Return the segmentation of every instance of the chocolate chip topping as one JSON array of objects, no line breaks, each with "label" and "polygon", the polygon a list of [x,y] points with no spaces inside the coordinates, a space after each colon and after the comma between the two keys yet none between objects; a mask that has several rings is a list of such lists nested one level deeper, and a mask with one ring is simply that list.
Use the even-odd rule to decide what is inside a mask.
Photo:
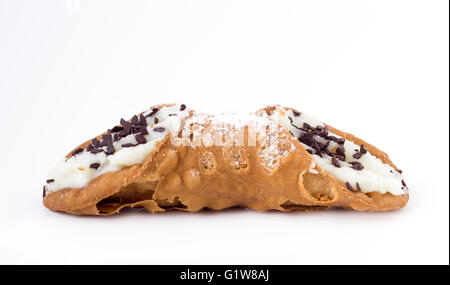
[{"label": "chocolate chip topping", "polygon": [[99,146],[99,141],[95,138],[94,138],[91,143],[94,148],[100,147]]},{"label": "chocolate chip topping", "polygon": [[[113,143],[121,140],[121,139],[130,135],[135,135],[135,137],[138,142],[138,144],[123,144],[122,147],[130,147],[145,143],[148,141],[144,136],[148,135],[149,133],[147,129],[148,124],[146,118],[155,114],[160,110],[157,108],[153,108],[151,112],[146,117],[142,114],[138,115],[135,115],[128,121],[122,118],[120,121],[120,125],[118,125],[107,131],[107,133],[102,136],[100,140],[95,138],[91,142],[85,149],[93,154],[103,152],[107,155],[115,154],[115,149]],[[74,155],[82,151],[82,149],[78,149],[72,154]],[[155,118],[155,123],[157,123],[159,119]]]},{"label": "chocolate chip topping", "polygon": [[147,122],[145,117],[142,113],[141,115],[140,113],[139,120],[138,124],[143,126],[147,126]]},{"label": "chocolate chip topping", "polygon": [[49,179],[45,181],[47,182],[45,183],[49,184],[55,182],[55,180],[53,179]]},{"label": "chocolate chip topping", "polygon": [[361,191],[361,188],[358,182],[357,181],[356,186],[357,190]]},{"label": "chocolate chip topping", "polygon": [[185,104],[181,104],[180,109],[180,111],[184,111],[186,109],[186,105]]},{"label": "chocolate chip topping", "polygon": [[45,198],[46,196],[46,188],[47,187],[43,186],[43,192],[42,197]]},{"label": "chocolate chip topping", "polygon": [[92,154],[96,154],[101,152],[104,150],[98,149],[94,149],[90,151]]},{"label": "chocolate chip topping", "polygon": [[406,187],[407,186],[404,180],[401,181],[402,185]]},{"label": "chocolate chip topping", "polygon": [[159,121],[157,117],[154,118],[154,122],[156,125]]},{"label": "chocolate chip topping", "polygon": [[146,116],[146,117],[150,117],[157,113],[159,110],[158,108],[153,108],[151,112],[147,115]]},{"label": "chocolate chip topping", "polygon": [[337,157],[333,157],[332,159],[332,163],[335,167],[340,168],[341,166],[339,162],[336,158]]},{"label": "chocolate chip topping", "polygon": [[140,144],[144,144],[148,141],[147,140],[143,135],[139,134],[135,136],[136,141]]},{"label": "chocolate chip topping", "polygon": [[123,128],[122,126],[116,126],[112,128],[111,131],[112,132],[114,133],[119,132],[124,129]]},{"label": "chocolate chip topping", "polygon": [[336,149],[336,153],[340,155],[345,155],[345,149],[343,145],[341,145]]},{"label": "chocolate chip topping", "polygon": [[[294,122],[292,118],[288,116],[291,125],[301,131],[298,140],[312,149],[307,149],[308,153],[317,155],[323,158],[323,155],[327,155],[331,157],[331,163],[336,167],[340,169],[341,165],[340,161],[345,162],[346,160],[346,156],[345,154],[346,150],[344,146],[345,142],[345,139],[330,135],[327,127],[319,125],[315,127],[313,127],[307,123],[303,123],[303,127],[298,127],[293,124]],[[353,158],[357,159],[361,158],[364,153],[368,153],[363,144],[358,151],[354,154],[353,153]],[[359,171],[364,169],[364,166],[359,162],[349,162],[351,168]],[[330,151],[328,148],[331,142],[337,143],[338,145],[335,149]],[[325,140],[325,142],[318,141],[314,136],[318,136]]]},{"label": "chocolate chip topping", "polygon": [[100,167],[100,163],[92,163],[89,167],[93,169],[97,169],[96,170]]},{"label": "chocolate chip topping", "polygon": [[301,116],[300,115],[301,113],[294,110],[292,110],[293,113],[295,117]]},{"label": "chocolate chip topping", "polygon": [[290,122],[291,126],[292,126],[297,129],[305,132],[309,131],[305,129],[297,126],[293,124],[292,119],[291,117],[287,117],[290,119],[291,123]]},{"label": "chocolate chip topping", "polygon": [[83,150],[82,148],[80,148],[76,149],[74,152],[73,150],[72,156],[75,156],[80,153],[84,151]]},{"label": "chocolate chip topping", "polygon": [[396,171],[401,174],[402,174],[402,170],[401,169],[397,169]]},{"label": "chocolate chip topping", "polygon": [[366,154],[367,153],[367,149],[365,148],[364,144],[361,144],[360,148],[360,152],[363,154]]},{"label": "chocolate chip topping", "polygon": [[360,162],[354,161],[352,162],[348,162],[351,164],[351,168],[359,171],[364,169],[364,167]]},{"label": "chocolate chip topping", "polygon": [[153,129],[153,131],[158,132],[164,132],[165,130],[165,128],[161,127],[157,127]]},{"label": "chocolate chip topping", "polygon": [[136,143],[136,145],[131,143],[128,143],[120,145],[124,148],[133,147],[137,145]]},{"label": "chocolate chip topping", "polygon": [[109,131],[108,133],[102,136],[102,140],[100,143],[101,146],[106,146],[106,150],[104,152],[108,155],[110,155],[114,153],[115,151],[112,140],[111,132]]},{"label": "chocolate chip topping", "polygon": [[350,183],[348,182],[346,182],[346,186],[348,190],[353,191],[354,191],[354,189]]},{"label": "chocolate chip topping", "polygon": [[345,155],[341,155],[335,154],[334,156],[339,160],[345,162],[346,158],[345,159]]},{"label": "chocolate chip topping", "polygon": [[358,153],[357,151],[354,155],[353,153],[353,158],[358,159],[359,159],[364,155],[362,153],[358,151]]},{"label": "chocolate chip topping", "polygon": [[140,135],[144,135],[142,136],[147,135],[149,134],[147,128],[145,127],[146,128],[142,128],[140,131]]},{"label": "chocolate chip topping", "polygon": [[314,140],[313,135],[314,137],[314,134],[310,132],[306,132],[306,133],[301,134],[299,138],[299,141],[307,145],[312,147],[313,142]]}]

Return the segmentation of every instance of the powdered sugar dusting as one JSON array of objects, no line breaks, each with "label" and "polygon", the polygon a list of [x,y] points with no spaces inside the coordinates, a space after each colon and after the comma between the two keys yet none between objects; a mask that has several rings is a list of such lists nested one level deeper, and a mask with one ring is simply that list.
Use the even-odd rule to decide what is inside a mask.
[{"label": "powdered sugar dusting", "polygon": [[[278,125],[268,118],[264,118],[253,114],[229,113],[213,114],[209,114],[201,112],[193,112],[190,117],[185,120],[181,131],[181,135],[171,141],[175,145],[181,144],[185,146],[197,147],[200,146],[245,146],[256,146],[256,142],[264,138],[268,129],[270,124]],[[247,140],[245,138],[245,129],[249,130]]]},{"label": "powdered sugar dusting", "polygon": [[[293,143],[291,143],[288,137],[285,133],[280,133],[277,125],[274,124],[274,131],[270,131],[268,134],[267,140],[265,141],[264,146],[260,151],[258,155],[262,164],[262,166],[270,172],[272,172],[277,169],[281,162],[282,158],[287,156],[295,147]],[[283,147],[281,143],[284,143]]]},{"label": "powdered sugar dusting", "polygon": [[[294,144],[290,142],[290,138],[288,134],[281,132],[280,126],[278,122],[267,116],[261,116],[254,113],[244,114],[234,112],[234,113],[209,114],[201,112],[194,112],[191,116],[184,121],[181,137],[178,141],[174,140],[171,144],[180,143],[186,146],[194,147],[203,146],[248,146],[261,147],[258,156],[261,164],[267,171],[272,172],[279,166],[282,158],[288,155],[290,151],[295,148]],[[244,135],[247,128],[247,136]]]}]

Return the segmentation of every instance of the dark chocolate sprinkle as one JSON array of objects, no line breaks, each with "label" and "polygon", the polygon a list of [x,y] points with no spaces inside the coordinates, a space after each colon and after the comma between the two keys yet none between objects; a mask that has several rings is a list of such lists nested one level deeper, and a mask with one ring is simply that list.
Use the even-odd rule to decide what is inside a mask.
[{"label": "dark chocolate sprinkle", "polygon": [[148,135],[149,134],[147,128],[142,128],[140,132],[141,135]]},{"label": "dark chocolate sprinkle", "polygon": [[[332,157],[332,164],[336,167],[341,167],[340,161],[346,162],[345,147],[344,148],[345,139],[329,135],[328,127],[324,126],[320,126],[313,127],[307,123],[303,123],[303,127],[300,128],[292,124],[294,120],[288,116],[292,126],[302,131],[299,136],[298,140],[312,149],[307,150],[308,153],[317,155],[321,157],[325,154]],[[363,153],[368,151],[362,145],[360,150],[354,150],[357,152],[353,156],[356,160],[362,157]],[[359,162],[350,162],[351,168],[357,170],[361,170],[365,167]],[[328,148],[332,140],[339,145],[333,154]],[[318,136],[322,137],[325,141],[323,143],[315,139],[314,136]]]},{"label": "dark chocolate sprinkle", "polygon": [[353,158],[358,159],[360,159],[361,158],[363,154],[360,152],[355,152],[357,153],[353,154]]},{"label": "dark chocolate sprinkle", "polygon": [[158,108],[154,108],[153,107],[152,112],[151,112],[145,117],[149,117],[152,116],[158,112],[160,110]]},{"label": "dark chocolate sprinkle", "polygon": [[[132,134],[136,134],[139,143],[146,143],[146,140],[144,136],[149,134],[147,128],[147,122],[146,118],[155,114],[160,110],[157,108],[153,108],[150,114],[146,116],[142,114],[136,115],[133,116],[130,121],[127,121],[122,118],[120,121],[120,125],[115,126],[107,131],[107,133],[102,136],[100,140],[94,138],[91,142],[86,148],[87,151],[93,154],[104,152],[108,155],[115,153],[115,149],[113,143],[118,141],[122,138]],[[85,149],[79,148],[72,153],[72,157],[82,152]],[[156,128],[155,131],[158,132],[163,132],[166,130],[163,128]],[[125,144],[125,147],[136,146],[131,144]],[[157,123],[159,119],[155,118],[155,123]],[[170,115],[176,115],[175,113]],[[104,149],[106,146],[106,150]]]},{"label": "dark chocolate sprinkle", "polygon": [[345,162],[346,158],[345,160],[345,155],[333,155],[339,160]]},{"label": "dark chocolate sprinkle", "polygon": [[99,144],[99,142],[95,137],[92,141],[92,145],[96,148],[98,148]]},{"label": "dark chocolate sprinkle", "polygon": [[154,128],[153,131],[158,132],[164,132],[165,130],[165,128],[161,127],[156,127],[158,128]]},{"label": "dark chocolate sprinkle", "polygon": [[93,154],[96,154],[102,152],[102,150],[100,149],[93,149],[89,151]]},{"label": "dark chocolate sprinkle", "polygon": [[120,145],[125,148],[137,146],[131,143],[127,143],[125,144]]},{"label": "dark chocolate sprinkle", "polygon": [[300,115],[301,113],[296,111],[292,110],[293,113],[295,117],[301,116]]},{"label": "dark chocolate sprinkle", "polygon": [[92,163],[89,167],[93,169],[98,169],[100,167],[100,163]]},{"label": "dark chocolate sprinkle", "polygon": [[306,132],[309,130],[302,128],[298,127],[291,122],[291,126],[292,126],[297,129],[302,131]]},{"label": "dark chocolate sprinkle", "polygon": [[123,125],[121,126],[125,128],[130,125],[130,123],[124,119],[122,117],[120,120],[120,124]]},{"label": "dark chocolate sprinkle", "polygon": [[348,182],[346,182],[346,186],[348,190],[353,191],[354,191],[354,189],[350,183]]},{"label": "dark chocolate sprinkle", "polygon": [[407,186],[404,180],[400,181],[402,182],[402,185],[406,187]]},{"label": "dark chocolate sprinkle", "polygon": [[115,133],[120,131],[124,129],[123,128],[122,126],[116,126],[112,128],[111,131],[111,132]]},{"label": "dark chocolate sprinkle", "polygon": [[309,146],[311,145],[314,140],[313,137],[315,135],[310,132],[302,134],[299,138],[299,141]]},{"label": "dark chocolate sprinkle", "polygon": [[139,134],[135,136],[136,141],[140,144],[144,144],[148,141],[147,140],[143,135]]},{"label": "dark chocolate sprinkle", "polygon": [[345,148],[341,145],[336,149],[336,153],[340,155],[344,155],[345,153]]},{"label": "dark chocolate sprinkle", "polygon": [[130,133],[125,129],[124,129],[118,133],[119,135],[119,137],[125,137]]},{"label": "dark chocolate sprinkle", "polygon": [[145,117],[144,117],[142,113],[139,117],[139,121],[138,124],[143,126],[147,126],[147,122]]},{"label": "dark chocolate sprinkle", "polygon": [[312,145],[313,149],[314,147],[315,153],[315,154],[319,156],[320,157],[322,157],[321,144],[315,141],[314,141]]},{"label": "dark chocolate sprinkle", "polygon": [[120,121],[121,125],[123,126],[123,130],[121,131],[120,131],[119,135],[122,137],[124,137],[130,134],[132,124],[128,122],[122,118]]},{"label": "dark chocolate sprinkle", "polygon": [[103,152],[105,152],[105,154],[110,155],[112,155],[115,151],[116,150],[112,147],[113,148],[107,148],[107,150]]},{"label": "dark chocolate sprinkle", "polygon": [[367,152],[367,150],[363,144],[361,144],[360,148],[360,152],[364,154],[368,153]]},{"label": "dark chocolate sprinkle", "polygon": [[43,186],[43,193],[42,197],[45,198],[46,194],[46,188],[47,187]]},{"label": "dark chocolate sprinkle", "polygon": [[137,125],[133,125],[133,127],[131,129],[131,133],[134,134],[140,133],[141,129],[141,126]]},{"label": "dark chocolate sprinkle", "polygon": [[340,168],[341,166],[339,162],[336,158],[337,157],[333,157],[332,159],[332,163],[335,167]]},{"label": "dark chocolate sprinkle", "polygon": [[154,122],[156,125],[159,121],[157,117],[154,118]]},{"label": "dark chocolate sprinkle", "polygon": [[74,156],[84,151],[83,150],[82,148],[79,148],[75,150],[72,154],[72,156]]},{"label": "dark chocolate sprinkle", "polygon": [[401,174],[402,174],[402,170],[401,169],[397,169],[396,171]]},{"label": "dark chocolate sprinkle", "polygon": [[361,188],[358,182],[357,181],[356,186],[357,190],[361,191]]},{"label": "dark chocolate sprinkle", "polygon": [[181,104],[180,109],[180,111],[182,111],[186,109],[186,105],[185,104]]},{"label": "dark chocolate sprinkle", "polygon": [[100,144],[101,145],[106,146],[106,151],[103,151],[108,155],[110,155],[114,153],[115,151],[112,141],[112,137],[110,132],[106,133],[108,134],[103,135],[102,140]]},{"label": "dark chocolate sprinkle", "polygon": [[359,171],[364,169],[364,166],[359,162],[356,161],[352,162],[348,162],[352,165],[351,168]]},{"label": "dark chocolate sprinkle", "polygon": [[53,179],[49,179],[45,181],[48,183],[46,184],[49,184],[55,182],[55,180]]}]

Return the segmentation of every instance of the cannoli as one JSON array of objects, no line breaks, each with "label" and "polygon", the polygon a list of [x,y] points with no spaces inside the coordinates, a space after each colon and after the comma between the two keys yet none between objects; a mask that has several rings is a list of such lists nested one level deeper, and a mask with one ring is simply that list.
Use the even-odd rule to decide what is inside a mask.
[{"label": "cannoli", "polygon": [[333,207],[365,211],[382,211],[399,209],[405,206],[409,197],[409,191],[400,171],[389,159],[385,153],[356,137],[338,130],[303,112],[279,106],[270,106],[250,114],[209,114],[196,111],[183,104],[168,104],[156,106],[127,120],[121,119],[119,124],[106,132],[80,145],[63,158],[50,173],[43,190],[43,205],[51,210],[83,215],[111,215],[125,208],[143,208],[153,213],[174,210],[194,212],[204,209],[219,210],[232,207],[245,207],[260,211],[275,210],[283,211],[328,209]]}]

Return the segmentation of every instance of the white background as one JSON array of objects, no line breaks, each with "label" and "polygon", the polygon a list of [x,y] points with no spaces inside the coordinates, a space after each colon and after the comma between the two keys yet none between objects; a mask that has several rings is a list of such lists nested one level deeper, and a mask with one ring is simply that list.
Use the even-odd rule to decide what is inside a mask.
[{"label": "white background", "polygon": [[[229,264],[449,264],[449,259],[449,72],[448,1],[128,1],[66,0],[42,1],[0,0],[0,96],[1,148],[0,264],[114,264]],[[359,136],[387,152],[403,172],[411,191],[408,206],[400,211],[383,213],[362,213],[340,210],[285,213],[274,212],[260,213],[248,210],[193,213],[173,212],[154,215],[141,211],[130,211],[111,217],[80,217],[52,212],[42,206],[42,187],[47,173],[60,158],[80,143],[116,124],[122,116],[127,118],[155,104],[177,101],[204,111],[253,111],[266,105],[276,103],[294,107],[314,114],[329,124]]]}]

